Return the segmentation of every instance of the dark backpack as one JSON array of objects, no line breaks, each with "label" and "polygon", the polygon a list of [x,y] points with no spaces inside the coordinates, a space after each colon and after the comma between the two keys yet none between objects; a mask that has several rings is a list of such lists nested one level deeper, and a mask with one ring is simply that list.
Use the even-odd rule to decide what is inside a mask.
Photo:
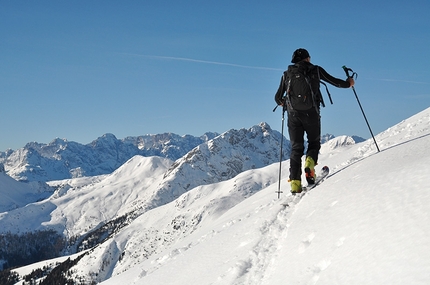
[{"label": "dark backpack", "polygon": [[306,111],[315,108],[319,111],[319,104],[322,103],[324,105],[321,94],[319,90],[320,82],[318,71],[318,67],[313,65],[303,65],[295,64],[288,67],[287,71],[284,72],[285,85],[287,86],[286,97],[287,103],[293,110],[300,111]]},{"label": "dark backpack", "polygon": [[319,106],[321,99],[319,88],[319,79],[317,67],[313,65],[304,65],[306,66],[296,64],[288,66],[288,70],[284,72],[284,82],[287,92],[286,97],[287,103],[291,109],[298,111],[306,111]]}]

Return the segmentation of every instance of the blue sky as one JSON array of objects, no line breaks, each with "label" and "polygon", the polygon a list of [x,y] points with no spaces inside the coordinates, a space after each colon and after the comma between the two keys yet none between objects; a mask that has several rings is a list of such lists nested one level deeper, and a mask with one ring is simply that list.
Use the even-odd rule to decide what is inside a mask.
[{"label": "blue sky", "polygon": [[[343,65],[347,65],[359,74],[355,87],[374,133],[378,133],[430,106],[430,22],[429,18],[430,4],[429,0],[393,1],[223,1],[0,1],[0,115],[0,151],[19,148],[32,141],[47,143],[57,137],[86,144],[106,133],[114,133],[118,138],[168,132],[198,136],[208,131],[221,133],[230,129],[248,128],[265,121],[274,129],[281,131],[281,109],[271,112],[275,106],[274,97],[282,73],[290,63],[292,52],[301,47],[308,49],[313,63],[321,66],[335,77],[344,78]],[[334,104],[322,109],[322,133],[358,135],[369,139],[370,134],[351,89],[339,89],[329,85]]]}]

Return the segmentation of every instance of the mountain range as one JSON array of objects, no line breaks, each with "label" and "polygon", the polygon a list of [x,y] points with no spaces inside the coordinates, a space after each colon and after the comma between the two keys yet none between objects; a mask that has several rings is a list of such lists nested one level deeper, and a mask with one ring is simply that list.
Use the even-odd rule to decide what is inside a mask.
[{"label": "mountain range", "polygon": [[[8,174],[20,173],[6,169],[14,164],[6,164],[0,175],[0,193],[3,202],[0,206],[0,231],[5,235],[11,233],[24,236],[28,233],[52,231],[57,240],[60,233],[64,238],[60,255],[66,256],[56,260],[63,262],[63,266],[80,263],[78,271],[73,274],[75,280],[84,280],[83,284],[108,280],[112,277],[132,269],[134,265],[171,250],[173,246],[204,226],[206,227],[230,210],[262,190],[275,185],[278,179],[279,157],[281,134],[273,130],[265,122],[247,129],[230,130],[222,134],[203,137],[202,142],[175,160],[160,156],[134,155],[111,173],[56,180],[45,178],[45,182],[11,178]],[[69,144],[63,140],[56,140],[48,145],[37,144],[40,158],[64,160]],[[332,139],[323,146],[322,151],[334,152],[355,146],[356,142],[351,137],[343,136]],[[39,262],[19,270],[20,276],[34,276],[26,278],[38,279],[31,273],[39,267]],[[113,135],[106,135],[101,138],[105,143],[96,143],[91,145],[114,146],[117,140]],[[289,142],[284,138],[285,160],[289,155]],[[168,153],[160,146],[169,144],[152,142],[158,146],[158,153]],[[281,166],[285,177],[288,172],[288,162]],[[42,267],[55,268],[51,262],[44,262]],[[364,144],[365,153],[371,150],[369,141]],[[23,153],[33,143],[18,151]],[[4,259],[5,266],[10,265],[10,260]],[[49,171],[45,170],[46,175],[56,168],[51,167]],[[173,252],[167,259],[173,258],[177,253]],[[2,157],[12,157],[12,152]],[[21,177],[29,177],[26,171]],[[193,243],[202,243],[204,239]]]},{"label": "mountain range", "polygon": [[181,136],[170,133],[132,137],[128,137],[124,139],[118,139],[112,134],[106,134],[85,145],[79,143],[58,138],[47,144],[32,142],[17,150],[8,150],[0,153],[0,162],[11,177],[21,181],[48,181],[87,176],[92,176],[111,173],[134,155],[151,156],[159,156],[174,160],[178,159],[195,147],[216,137],[218,134],[209,132],[199,137],[189,135]]},{"label": "mountain range", "polygon": [[[107,174],[111,173],[135,155],[164,157],[174,161],[182,157],[196,147],[211,140],[220,134],[208,132],[199,137],[188,135],[181,136],[176,134],[170,133],[132,137],[127,137],[123,139],[118,139],[112,134],[105,134],[88,144],[84,144],[57,138],[47,144],[34,142],[27,143],[24,147],[16,150],[10,149],[0,153],[0,166],[12,177],[17,180],[26,182],[35,181],[41,182]],[[322,137],[322,143],[334,138],[334,135],[327,134]],[[276,130],[272,130],[266,123],[262,123],[279,138],[280,134]],[[356,143],[364,141],[362,137],[352,136]],[[287,147],[285,154],[288,158],[289,141],[285,139]]]}]

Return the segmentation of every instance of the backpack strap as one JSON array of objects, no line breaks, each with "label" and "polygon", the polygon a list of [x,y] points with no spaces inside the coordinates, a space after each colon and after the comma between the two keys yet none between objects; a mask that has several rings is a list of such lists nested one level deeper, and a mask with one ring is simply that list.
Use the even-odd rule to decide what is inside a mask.
[{"label": "backpack strap", "polygon": [[[327,93],[331,104],[333,104],[333,102],[331,96],[331,95],[327,86],[325,82],[324,82],[320,79],[319,66],[316,66],[317,70],[318,78],[321,84],[323,84],[325,86],[326,90]],[[321,102],[323,107],[325,107],[325,105],[322,95],[321,96]]]},{"label": "backpack strap", "polygon": [[[327,86],[325,82],[324,84],[324,82],[320,80],[320,83],[324,85],[326,89],[326,91],[327,93],[331,104],[333,104],[333,102],[331,96],[331,95]],[[325,107],[325,104],[323,102],[323,98],[322,101],[323,107]]]},{"label": "backpack strap", "polygon": [[284,75],[284,83],[288,78],[286,89],[286,93],[284,98],[284,102],[287,104],[284,104],[284,108],[291,109],[291,110],[293,109],[292,106],[289,96],[291,80],[287,75],[287,72],[285,72]]},{"label": "backpack strap", "polygon": [[[313,89],[310,81],[310,77],[309,77],[308,73],[311,73],[313,69],[317,68],[318,80],[320,79],[319,74],[319,70],[317,65],[312,65],[307,68],[309,69],[305,71],[304,76],[305,74],[305,79],[310,89],[312,98],[313,105],[317,113],[319,114],[320,112],[319,104],[317,102],[317,93],[316,95]],[[320,101],[322,104],[324,108],[325,106],[325,105],[323,101],[322,96],[318,96],[320,97]],[[320,93],[318,88],[317,92],[319,92]]]}]

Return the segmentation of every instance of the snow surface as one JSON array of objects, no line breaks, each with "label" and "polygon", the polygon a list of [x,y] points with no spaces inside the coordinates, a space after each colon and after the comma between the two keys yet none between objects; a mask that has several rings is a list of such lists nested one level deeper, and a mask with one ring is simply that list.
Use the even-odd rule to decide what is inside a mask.
[{"label": "snow surface", "polygon": [[[315,188],[300,199],[292,199],[287,181],[289,161],[283,161],[282,198],[277,200],[279,163],[243,172],[229,180],[195,187],[170,203],[148,210],[102,244],[92,249],[74,268],[76,276],[96,276],[96,281],[103,285],[124,284],[173,284],[177,285],[204,284],[372,284],[430,284],[430,190],[425,180],[430,170],[429,162],[430,154],[427,149],[430,144],[430,108],[375,136],[381,152],[377,153],[372,139],[355,145],[348,137],[337,137],[322,146],[319,163],[330,167],[331,173],[324,183]],[[130,191],[117,185],[144,184],[139,179],[157,179],[147,173],[153,162],[147,162],[146,167],[137,167],[142,158],[134,158],[118,170],[123,174],[109,176],[110,184],[103,178],[104,194],[117,195],[122,191]],[[98,196],[94,194],[90,206],[98,209],[98,204],[105,203],[109,196]],[[123,198],[116,196],[111,216],[125,210],[117,207],[115,201]],[[159,160],[157,164],[161,169],[166,168],[167,161]],[[79,226],[73,226],[74,231],[84,230],[85,221]],[[80,194],[76,187],[72,189],[77,195],[72,199],[79,199]],[[82,200],[81,207],[88,207],[88,201]],[[29,267],[15,270],[21,274],[23,270],[29,271]],[[78,215],[73,223],[79,222]],[[289,206],[282,205],[289,200]]]},{"label": "snow surface", "polygon": [[0,192],[1,196],[0,203],[0,213],[12,210],[17,208],[22,207],[30,203],[45,199],[51,195],[53,191],[46,183],[42,182],[34,182],[26,183],[18,182],[12,178],[8,176],[5,172],[0,171]]}]

